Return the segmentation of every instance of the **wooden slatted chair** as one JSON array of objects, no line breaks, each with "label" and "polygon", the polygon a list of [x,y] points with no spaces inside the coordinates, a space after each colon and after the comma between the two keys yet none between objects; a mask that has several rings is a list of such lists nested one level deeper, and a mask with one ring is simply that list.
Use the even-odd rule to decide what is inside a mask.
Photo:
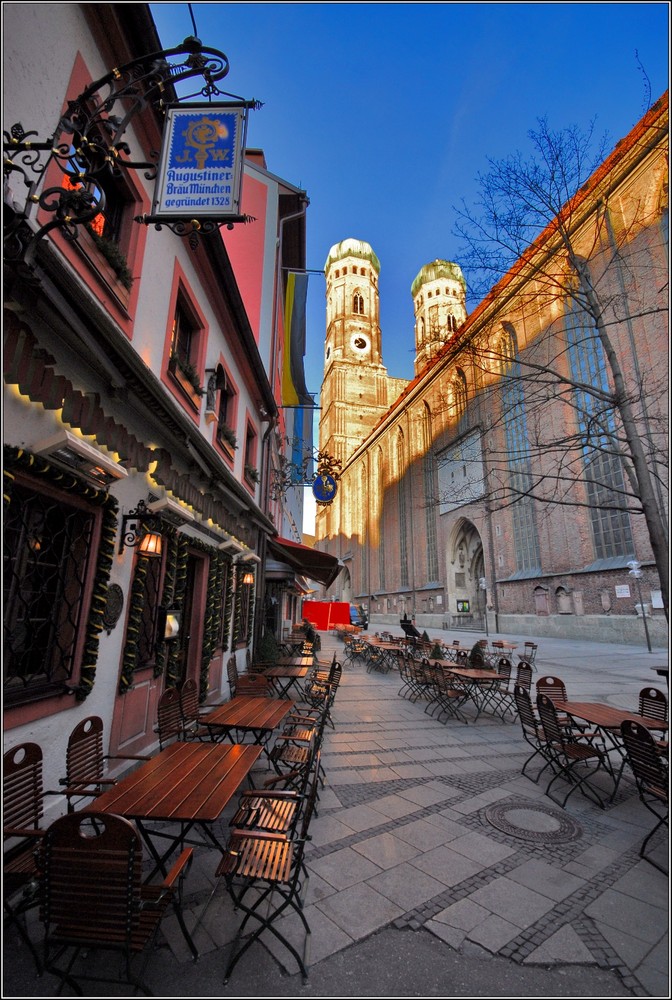
[{"label": "wooden slatted chair", "polygon": [[180,684],[178,688],[182,726],[182,732],[179,739],[187,740],[196,739],[200,741],[207,741],[216,738],[216,728],[203,724],[203,717],[213,710],[218,705],[212,704],[202,708],[199,703],[199,695],[197,683],[194,678],[188,678]]},{"label": "wooden slatted chair", "polygon": [[434,705],[429,715],[436,715],[437,720],[446,723],[449,718],[456,718],[468,725],[468,720],[460,710],[462,704],[467,700],[468,694],[466,690],[456,685],[448,672],[440,664],[427,661],[425,668],[425,675],[429,678],[434,694],[425,709],[425,713]]},{"label": "wooden slatted chair", "polygon": [[229,684],[231,698],[235,696],[237,688],[238,676],[239,676],[237,666],[236,657],[232,654],[227,663],[227,677]]},{"label": "wooden slatted chair", "polygon": [[497,682],[488,690],[485,705],[491,705],[493,712],[505,721],[507,714],[511,714],[513,720],[517,711],[511,681],[512,665],[510,659],[504,655],[497,658],[496,669],[498,676]]},{"label": "wooden slatted chair", "polygon": [[[182,882],[191,863],[192,849],[185,849],[161,884],[145,885],[142,881],[142,845],[138,832],[128,820],[111,814],[78,812],[66,815],[53,822],[44,835],[40,858],[40,918],[44,925],[44,968],[81,995],[80,982],[125,982],[149,995],[142,974],[162,918],[172,903],[182,931],[195,959],[198,953],[184,924],[180,904]],[[100,955],[92,958],[91,951],[111,951],[121,955],[123,962],[114,965],[119,978],[109,976]],[[145,961],[136,973],[132,967],[133,960],[141,956]],[[83,962],[76,962],[83,951]]]},{"label": "wooden slatted chair", "polygon": [[66,775],[60,781],[68,802],[68,811],[72,812],[75,808],[74,800],[79,803],[86,799],[95,798],[116,783],[116,779],[109,776],[106,772],[106,762],[111,760],[146,761],[148,756],[108,755],[104,754],[103,739],[103,723],[101,717],[93,716],[81,720],[73,729],[69,738],[66,753]]},{"label": "wooden slatted chair", "polygon": [[[555,773],[544,793],[563,808],[572,793],[577,790],[598,804],[601,808],[605,808],[605,802],[590,780],[600,769],[605,769],[614,781],[616,781],[607,751],[594,745],[593,737],[587,738],[576,733],[569,734],[560,722],[554,703],[548,696],[541,694],[538,698],[537,705],[545,740],[544,745]],[[551,789],[558,779],[564,779],[571,786],[561,803],[551,796]]]},{"label": "wooden slatted chair", "polygon": [[641,802],[656,818],[656,824],[644,840],[640,849],[640,856],[666,875],[667,870],[645,851],[649,842],[659,828],[668,825],[668,769],[656,746],[655,741],[646,727],[632,720],[626,720],[621,725],[621,734],[626,753],[626,759],[633,773]]},{"label": "wooden slatted chair", "polygon": [[524,688],[528,693],[531,692],[532,682],[532,668],[530,664],[522,660],[520,660],[517,666],[515,684]]},{"label": "wooden slatted chair", "polygon": [[156,731],[158,735],[161,749],[176,741],[181,739],[183,731],[182,715],[179,692],[177,688],[167,688],[160,697],[157,708],[157,722]]},{"label": "wooden slatted chair", "polygon": [[664,692],[657,688],[652,687],[642,688],[639,694],[639,714],[651,719],[663,722],[668,722],[668,699]]},{"label": "wooden slatted chair", "polygon": [[[537,699],[541,694],[547,697],[555,704],[559,702],[565,702],[569,700],[565,684],[560,678],[550,675],[546,675],[537,679],[536,686]],[[562,726],[568,729],[582,728],[577,726],[570,717],[561,711],[557,711],[558,720]]]},{"label": "wooden slatted chair", "polygon": [[[514,687],[514,696],[523,737],[533,751],[522,767],[522,775],[537,783],[546,769],[552,762],[552,754],[547,746],[542,725],[534,710],[528,689],[517,683]],[[541,757],[545,761],[544,765],[538,773],[536,777],[532,777],[526,773],[528,765],[537,757]]]},{"label": "wooden slatted chair", "polygon": [[3,907],[6,925],[15,925],[32,954],[39,974],[42,970],[40,957],[24,925],[26,912],[38,905],[38,871],[36,861],[36,853],[44,834],[42,827],[44,812],[44,800],[47,795],[62,794],[43,790],[43,755],[39,744],[28,742],[15,746],[3,755]]},{"label": "wooden slatted chair", "polygon": [[524,643],[524,650],[522,654],[519,654],[519,662],[528,664],[534,671],[538,647],[538,644],[528,641]]},{"label": "wooden slatted chair", "polygon": [[272,692],[270,686],[269,679],[261,674],[247,673],[243,673],[238,675],[236,690],[236,696],[243,696],[243,695],[264,697],[265,696],[271,696]]},{"label": "wooden slatted chair", "polygon": [[[313,778],[297,836],[286,836],[281,833],[240,831],[234,829],[215,875],[225,880],[226,887],[236,910],[241,909],[245,914],[232,944],[224,976],[224,984],[228,981],[238,961],[253,944],[267,931],[286,947],[297,963],[305,986],[308,979],[308,963],[310,931],[304,908],[305,886],[309,877],[302,858],[317,797],[319,761],[313,771]],[[285,935],[280,919],[293,911],[299,918],[306,932],[302,956]],[[256,921],[257,927],[248,937],[242,937],[249,920]]]}]

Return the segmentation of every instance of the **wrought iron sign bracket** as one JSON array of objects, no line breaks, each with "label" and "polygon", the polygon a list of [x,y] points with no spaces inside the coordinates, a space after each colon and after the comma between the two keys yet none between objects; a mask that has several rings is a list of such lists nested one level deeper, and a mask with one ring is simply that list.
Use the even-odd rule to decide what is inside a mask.
[{"label": "wrought iron sign bracket", "polygon": [[[327,505],[332,502],[336,494],[342,462],[326,452],[319,451],[315,454],[306,457],[301,465],[281,459],[281,467],[272,471],[271,487],[270,491],[272,499],[277,500],[285,496],[289,489],[298,486],[310,486],[317,503],[321,505]],[[316,462],[317,476],[308,476],[308,467],[311,462]]]},{"label": "wrought iron sign bracket", "polygon": [[[191,96],[211,101],[214,96],[235,97],[219,90],[217,85],[229,72],[229,59],[219,50],[206,47],[196,37],[188,37],[179,46],[139,57],[90,84],[67,108],[50,137],[44,140],[18,122],[3,133],[3,173],[7,190],[3,241],[5,261],[31,266],[38,243],[50,231],[58,229],[66,240],[75,241],[78,237],[78,227],[90,222],[105,210],[104,182],[131,170],[142,170],[147,181],[157,177],[158,152],[152,152],[148,161],[130,160],[130,147],[122,138],[133,119],[149,107],[164,116],[176,84],[192,78],[202,78],[202,88]],[[217,231],[216,220],[178,219],[158,220],[159,225],[167,224],[178,235],[190,237]],[[57,163],[65,183],[42,188],[48,169]],[[27,190],[24,205],[11,189],[15,181],[22,182]],[[37,229],[31,219],[38,208],[50,218]],[[260,108],[260,102],[234,98],[245,108]],[[250,220],[246,215],[219,220],[224,223]],[[135,221],[158,224],[155,218],[140,216]]]}]

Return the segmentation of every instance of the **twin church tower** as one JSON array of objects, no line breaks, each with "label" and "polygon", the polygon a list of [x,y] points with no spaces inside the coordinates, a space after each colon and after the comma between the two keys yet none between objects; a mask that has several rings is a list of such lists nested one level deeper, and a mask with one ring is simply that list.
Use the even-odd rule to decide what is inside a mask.
[{"label": "twin church tower", "polygon": [[[320,449],[346,462],[409,383],[406,379],[390,377],[382,362],[381,337],[379,318],[379,283],[380,263],[370,244],[354,239],[347,239],[331,247],[325,266],[327,310],[324,377],[321,393],[321,413],[319,429]],[[443,260],[435,260],[422,268],[411,286],[415,320],[415,370],[416,376],[451,338],[466,318],[466,285],[459,265]]]}]

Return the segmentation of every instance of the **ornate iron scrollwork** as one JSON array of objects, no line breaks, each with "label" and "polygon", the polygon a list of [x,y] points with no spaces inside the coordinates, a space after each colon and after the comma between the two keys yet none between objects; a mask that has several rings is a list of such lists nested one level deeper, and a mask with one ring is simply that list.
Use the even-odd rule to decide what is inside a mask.
[{"label": "ornate iron scrollwork", "polygon": [[275,501],[285,496],[290,488],[298,486],[312,486],[316,478],[314,474],[309,476],[308,469],[315,462],[318,477],[327,477],[336,482],[340,479],[340,470],[343,462],[326,452],[318,451],[304,457],[301,463],[292,462],[280,455],[279,466],[271,471],[270,495]]},{"label": "ornate iron scrollwork", "polygon": [[[91,221],[105,209],[104,180],[130,170],[143,170],[147,181],[156,178],[158,151],[147,161],[131,161],[129,147],[122,137],[133,118],[149,106],[163,112],[176,84],[187,79],[202,77],[202,88],[191,96],[211,97],[222,94],[216,85],[229,73],[229,62],[225,54],[216,49],[204,47],[198,38],[189,37],[179,46],[137,58],[88,86],[67,108],[50,138],[40,141],[36,132],[24,130],[22,123],[15,123],[3,136],[5,179],[21,178],[28,189],[25,207],[6,205],[4,252],[5,260],[28,263],[38,241],[49,231],[58,227],[67,240],[77,240],[79,226]],[[216,222],[176,220],[169,227],[180,236],[216,231]],[[37,191],[49,167],[56,161],[68,183]],[[52,217],[35,232],[27,223],[36,205]],[[247,107],[258,108],[260,102],[243,102]],[[140,216],[137,221],[155,221]]]}]

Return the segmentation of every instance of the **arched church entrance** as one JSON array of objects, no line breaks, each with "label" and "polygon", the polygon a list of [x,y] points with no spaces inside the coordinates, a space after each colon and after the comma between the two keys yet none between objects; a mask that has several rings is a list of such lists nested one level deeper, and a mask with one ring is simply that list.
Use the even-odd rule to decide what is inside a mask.
[{"label": "arched church entrance", "polygon": [[448,606],[451,627],[485,628],[486,591],[481,588],[479,581],[485,577],[485,567],[482,541],[476,526],[469,520],[462,518],[456,523],[450,538],[447,556],[447,576]]},{"label": "arched church entrance", "polygon": [[339,578],[341,593],[340,600],[345,602],[352,603],[352,583],[350,573],[347,567],[344,567],[341,571]]}]

